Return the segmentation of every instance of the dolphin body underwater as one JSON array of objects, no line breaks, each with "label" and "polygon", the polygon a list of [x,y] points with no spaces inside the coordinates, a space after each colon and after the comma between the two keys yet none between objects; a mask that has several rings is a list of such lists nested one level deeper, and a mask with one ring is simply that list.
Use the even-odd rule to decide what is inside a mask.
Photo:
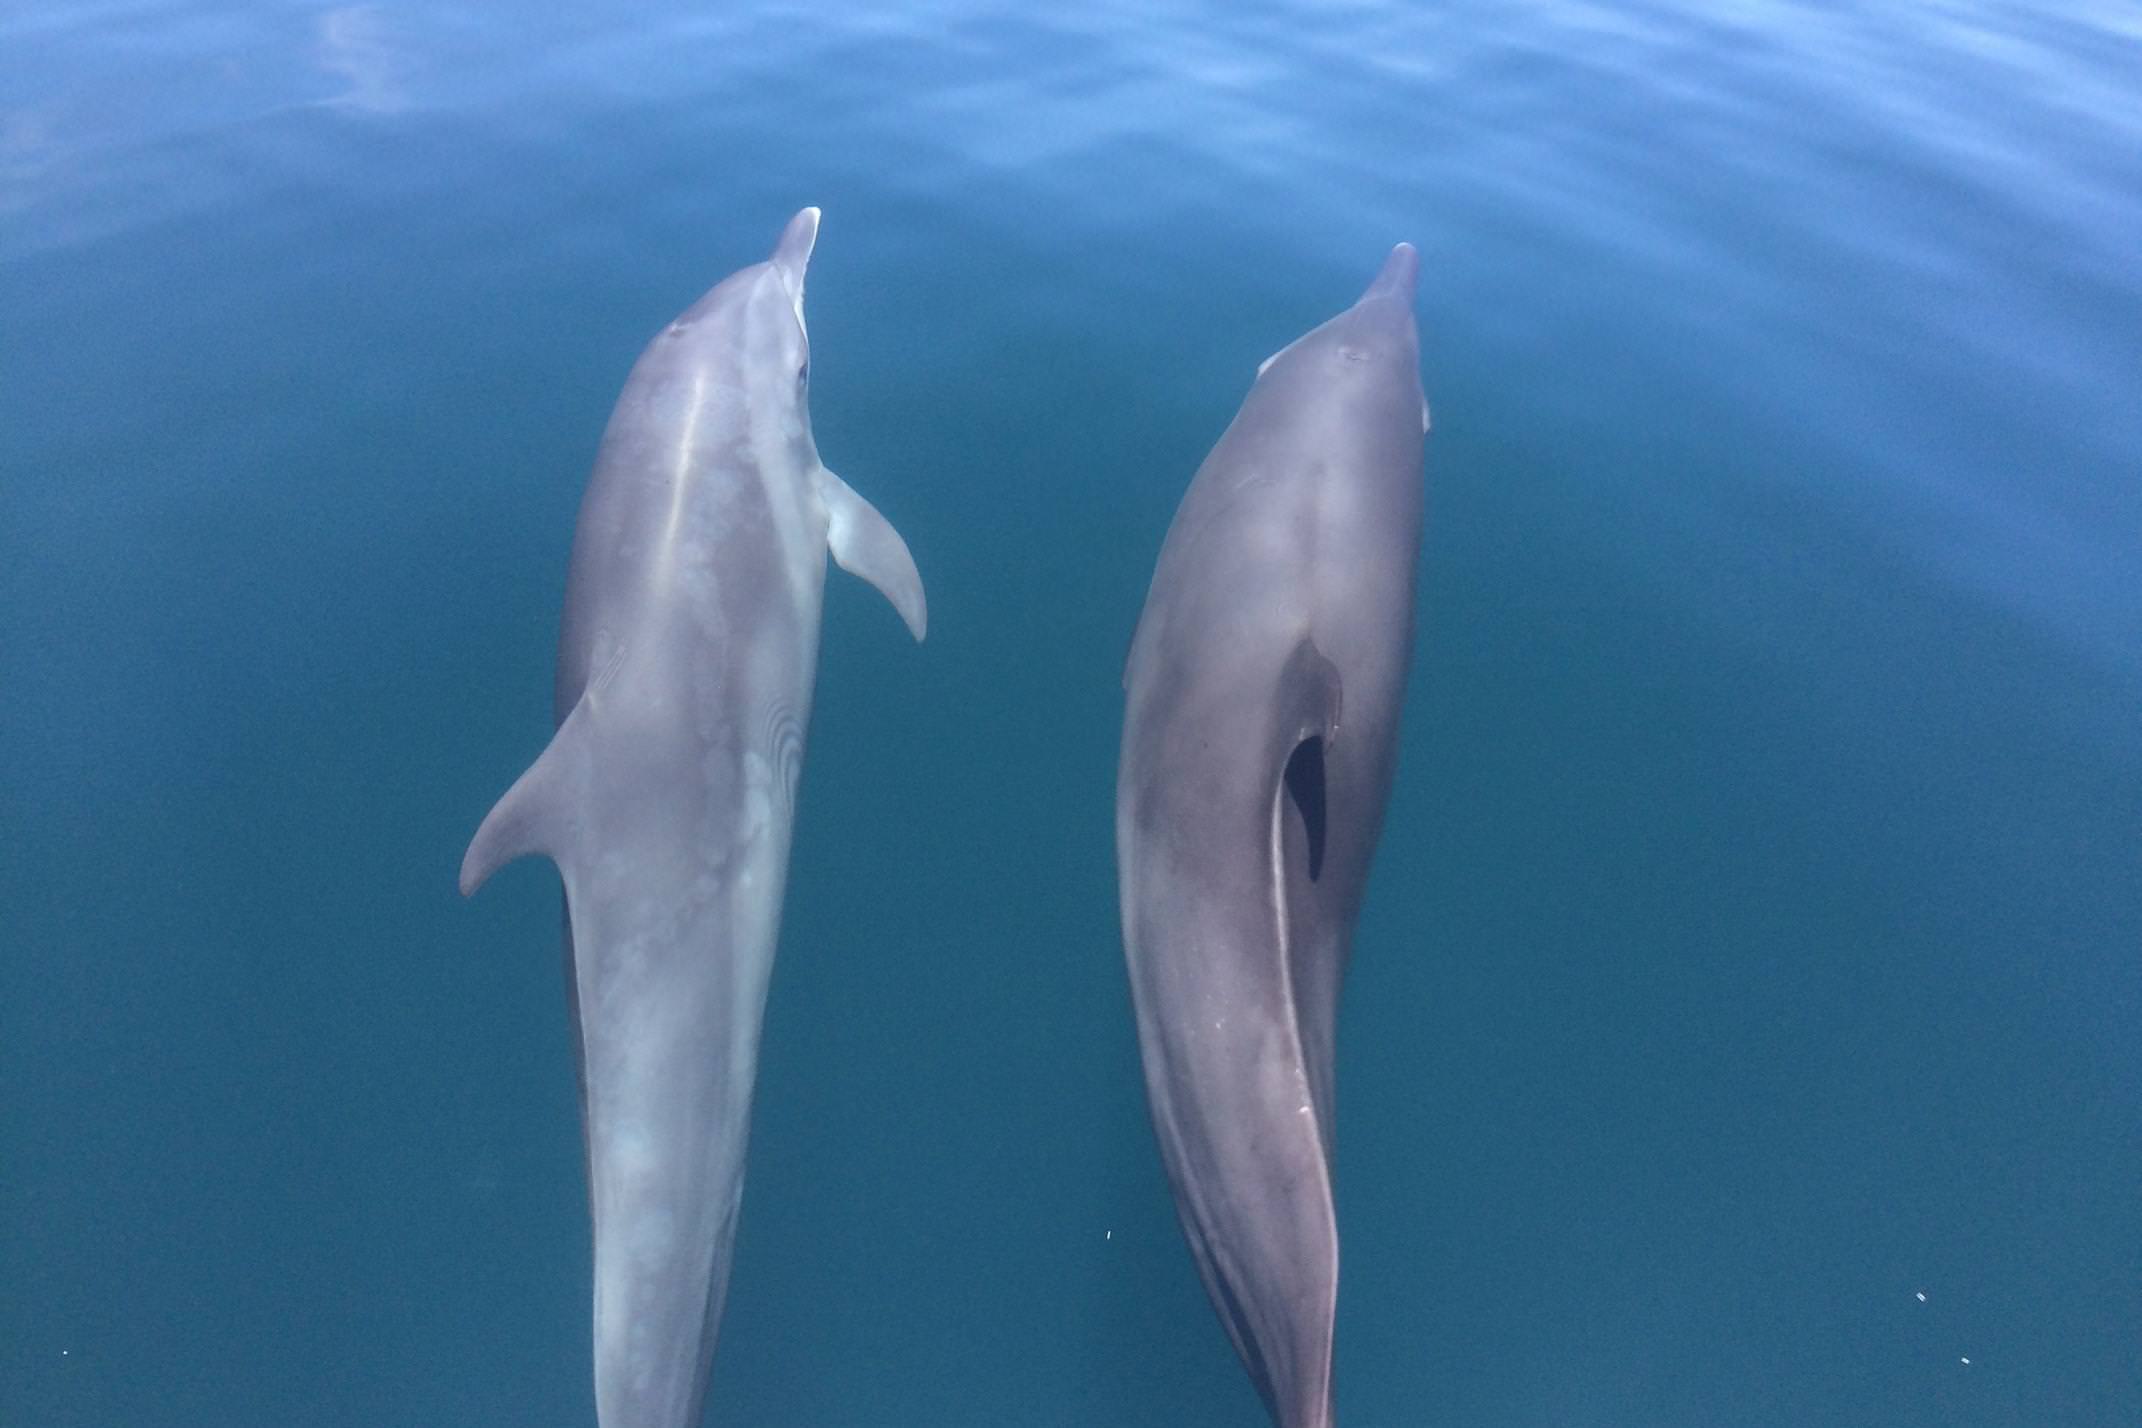
[{"label": "dolphin body underwater", "polygon": [[1428,412],[1421,388],[1414,304],[1418,255],[1401,243],[1357,303],[1265,361],[1237,416],[1193,478],[1165,539],[1125,669],[1126,709],[1116,797],[1120,908],[1150,1110],[1181,1221],[1207,1292],[1279,1428],[1330,1428],[1338,1247],[1331,1179],[1334,1010],[1394,767],[1398,721],[1411,644]]},{"label": "dolphin body underwater", "polygon": [[925,593],[905,542],[875,509],[821,464],[809,426],[804,281],[820,215],[809,207],[790,220],[770,259],[733,273],[662,331],[638,358],[609,421],[578,518],[560,637],[553,740],[479,827],[459,874],[465,896],[512,858],[541,852],[562,874],[594,1244],[594,1380],[602,1428],[682,1428],[699,1423],[731,1261],[763,1007],[776,946],[819,637],[826,555],[881,589],[919,641],[925,632]]}]

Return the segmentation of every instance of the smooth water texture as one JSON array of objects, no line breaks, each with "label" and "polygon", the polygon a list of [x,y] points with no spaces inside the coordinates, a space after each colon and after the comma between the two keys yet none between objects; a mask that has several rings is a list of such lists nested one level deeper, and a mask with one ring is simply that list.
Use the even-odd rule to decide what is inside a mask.
[{"label": "smooth water texture", "polygon": [[1430,511],[1402,765],[1339,1029],[1340,1420],[1382,1425],[2135,1425],[2142,1405],[2142,21],[2128,4],[799,5],[17,4],[0,22],[0,1421],[12,1425],[591,1425],[588,1240],[552,871],[530,861],[464,905],[453,875],[476,821],[546,741],[553,641],[574,515],[605,416],[640,345],[809,202],[827,214],[809,289],[819,447],[908,537],[929,587],[931,638],[918,650],[876,594],[835,571],[729,1311],[707,1421],[720,1425],[1257,1425],[1261,1412],[1194,1280],[1145,1119],[1116,924],[1110,812],[1124,651],[1169,514],[1266,355],[1352,299],[1394,240],[1421,246]]}]

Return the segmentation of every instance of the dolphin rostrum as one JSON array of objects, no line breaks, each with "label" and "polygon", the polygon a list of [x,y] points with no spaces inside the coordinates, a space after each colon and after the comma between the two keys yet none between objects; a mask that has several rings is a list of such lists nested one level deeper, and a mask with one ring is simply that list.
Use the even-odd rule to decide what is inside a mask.
[{"label": "dolphin rostrum", "polygon": [[919,641],[925,630],[925,593],[905,542],[875,509],[821,464],[808,420],[804,283],[820,213],[807,207],[789,222],[770,259],[729,276],[653,339],[631,372],[608,424],[578,518],[560,637],[553,740],[479,827],[459,874],[464,895],[520,854],[548,854],[561,872],[594,1240],[594,1374],[602,1428],[681,1428],[698,1424],[731,1261],[763,1009],[777,937],[819,638],[826,554],[881,589]]},{"label": "dolphin rostrum", "polygon": [[1419,259],[1401,243],[1357,303],[1266,360],[1236,417],[1195,475],[1166,536],[1125,668],[1126,710],[1117,789],[1117,841],[1123,933],[1152,1118],[1183,1227],[1210,1298],[1280,1428],[1329,1428],[1338,1246],[1331,1185],[1333,1032],[1336,1001],[1394,766],[1399,713],[1411,643],[1427,420],[1413,307]]}]

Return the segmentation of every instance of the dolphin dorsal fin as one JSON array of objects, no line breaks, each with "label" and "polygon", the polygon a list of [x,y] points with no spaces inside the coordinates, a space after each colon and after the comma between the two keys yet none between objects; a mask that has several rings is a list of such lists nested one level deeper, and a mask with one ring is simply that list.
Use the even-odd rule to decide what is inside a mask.
[{"label": "dolphin dorsal fin", "polygon": [[1313,639],[1304,636],[1294,648],[1282,672],[1277,693],[1283,736],[1290,750],[1298,740],[1317,736],[1330,743],[1339,735],[1343,705],[1343,682],[1337,667],[1318,649]]},{"label": "dolphin dorsal fin", "polygon": [[917,569],[904,539],[871,504],[830,471],[821,467],[817,473],[817,488],[828,517],[827,542],[834,559],[845,570],[871,583],[890,601],[918,642],[925,637],[927,618],[925,592]]},{"label": "dolphin dorsal fin", "polygon": [[1306,842],[1307,874],[1312,883],[1320,877],[1324,858],[1327,811],[1325,760],[1327,746],[1339,738],[1343,709],[1343,682],[1336,667],[1306,635],[1295,647],[1281,673],[1275,695],[1277,775],[1281,788],[1300,814]]}]

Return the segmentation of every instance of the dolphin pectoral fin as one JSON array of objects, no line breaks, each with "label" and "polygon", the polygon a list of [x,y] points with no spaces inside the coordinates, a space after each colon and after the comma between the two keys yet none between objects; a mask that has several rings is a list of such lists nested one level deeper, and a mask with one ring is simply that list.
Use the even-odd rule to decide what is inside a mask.
[{"label": "dolphin pectoral fin", "polygon": [[543,752],[490,811],[469,845],[458,877],[462,896],[472,896],[499,868],[527,854],[544,854],[564,867],[571,831],[570,810],[574,804],[568,788],[582,763],[590,701],[584,696]]},{"label": "dolphin pectoral fin", "polygon": [[927,619],[925,594],[917,568],[903,538],[871,504],[823,466],[817,472],[817,488],[828,515],[828,545],[835,560],[845,570],[871,583],[891,602],[917,641],[924,639]]}]

